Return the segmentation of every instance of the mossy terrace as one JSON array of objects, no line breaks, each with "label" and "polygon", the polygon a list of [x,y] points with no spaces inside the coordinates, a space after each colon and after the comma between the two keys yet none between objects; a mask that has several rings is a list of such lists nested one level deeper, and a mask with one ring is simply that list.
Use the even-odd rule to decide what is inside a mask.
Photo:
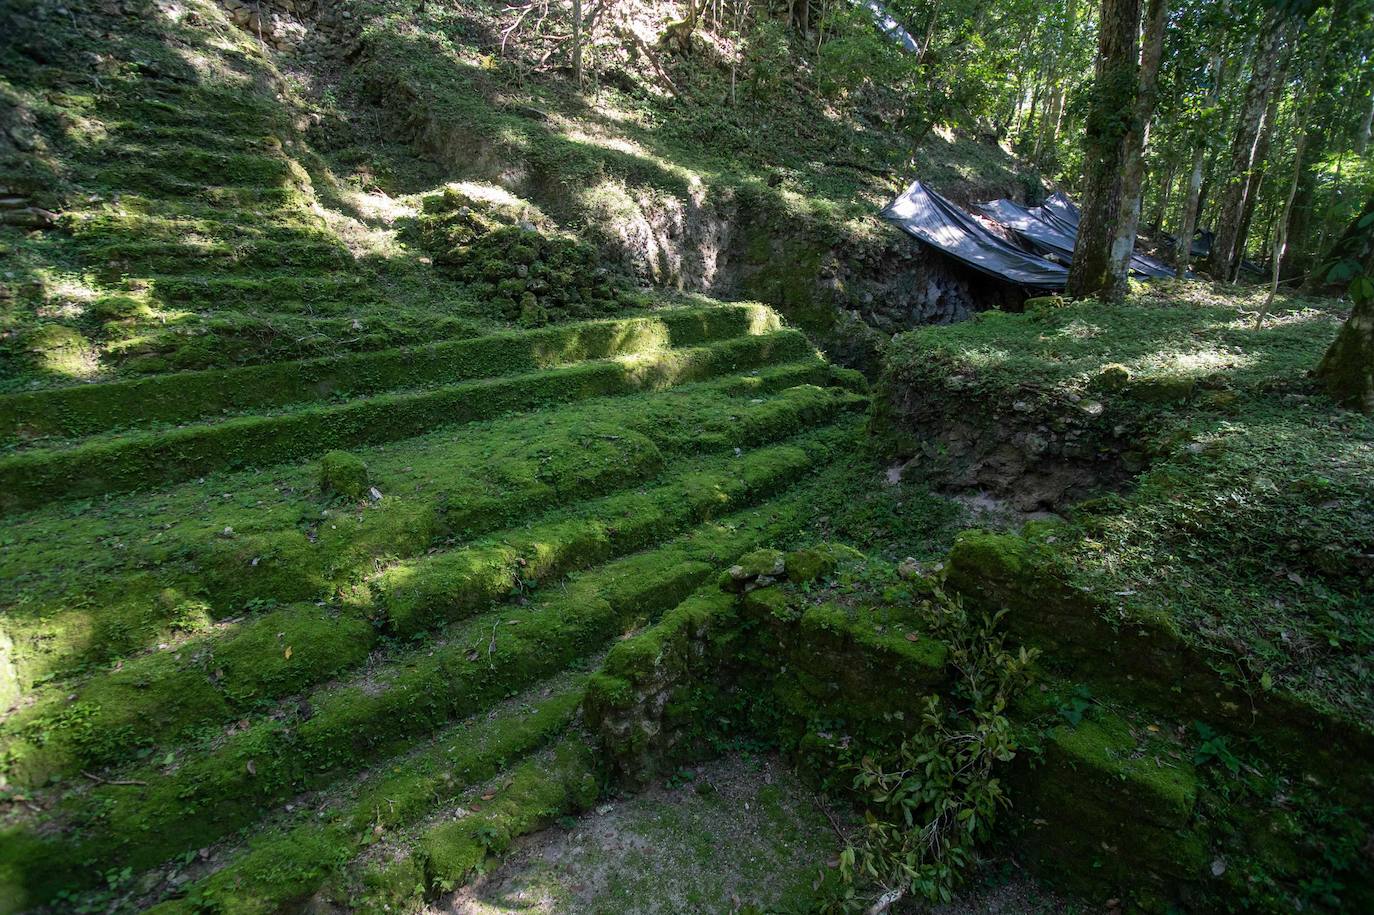
[{"label": "mossy terrace", "polygon": [[[815,294],[826,250],[880,244],[867,213],[891,188],[873,172],[818,160],[820,148],[889,165],[908,155],[891,135],[780,105],[766,127],[786,140],[766,158],[740,121],[693,118],[660,94],[603,86],[596,106],[542,78],[525,84],[485,55],[494,5],[352,3],[361,51],[333,94],[271,55],[208,2],[83,10],[80,20],[34,0],[8,7],[26,40],[0,49],[2,110],[37,125],[38,144],[5,152],[6,190],[63,214],[51,231],[1,226],[0,356],[0,912],[410,910],[469,883],[523,836],[710,755],[765,748],[845,800],[838,759],[902,735],[927,697],[949,695],[961,676],[935,623],[952,600],[995,614],[1014,643],[1042,649],[1037,682],[1011,711],[1023,751],[1005,771],[1014,807],[992,846],[1095,904],[1114,897],[1137,909],[1361,910],[1371,905],[1370,862],[1371,754],[1374,431],[1367,420],[1335,411],[1305,375],[1335,331],[1338,303],[1293,299],[1256,331],[1244,297],[1191,284],[1158,285],[1121,308],[1055,302],[898,338],[873,405],[864,379],[821,355],[839,303]],[[634,279],[678,286],[686,269],[671,249],[647,266],[600,260],[613,236],[655,208],[733,212],[741,292],[771,305],[637,290]],[[994,149],[939,136],[921,152],[926,176],[1031,185]],[[1067,521],[954,535],[973,521],[939,490],[976,488]],[[834,882],[808,878],[769,896],[799,906]],[[882,484],[881,456],[908,459],[901,484]]]}]

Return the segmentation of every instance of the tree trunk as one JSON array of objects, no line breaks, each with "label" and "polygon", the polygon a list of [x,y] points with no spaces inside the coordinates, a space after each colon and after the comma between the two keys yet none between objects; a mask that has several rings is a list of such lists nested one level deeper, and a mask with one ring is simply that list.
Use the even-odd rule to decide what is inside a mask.
[{"label": "tree trunk", "polygon": [[1184,198],[1175,253],[1175,261],[1178,279],[1185,278],[1191,262],[1191,247],[1196,228],[1202,200],[1202,189],[1207,147],[1207,126],[1215,117],[1223,76],[1224,59],[1222,55],[1222,43],[1218,35],[1209,64],[1211,81],[1205,103],[1206,113],[1197,130],[1187,192]]},{"label": "tree trunk", "polygon": [[1157,234],[1162,228],[1176,182],[1177,161],[1171,157],[1167,164],[1165,173],[1160,183],[1159,196],[1150,221],[1150,231]]},{"label": "tree trunk", "polygon": [[582,0],[572,0],[572,9],[573,25],[571,57],[575,84],[580,90],[582,86],[583,64],[583,17]]},{"label": "tree trunk", "polygon": [[1343,405],[1374,415],[1374,279],[1369,275],[1374,267],[1374,197],[1370,197],[1361,214],[1353,220],[1333,247],[1328,260],[1348,261],[1362,265],[1362,271],[1351,281],[1350,290],[1354,304],[1352,312],[1318,366],[1316,373],[1331,396]]},{"label": "tree trunk", "polygon": [[1272,252],[1271,277],[1270,290],[1256,318],[1256,328],[1262,326],[1263,321],[1270,311],[1281,279],[1281,268],[1287,243],[1287,229],[1298,186],[1304,171],[1303,164],[1307,136],[1304,132],[1299,138],[1294,157],[1294,169],[1283,211],[1275,223],[1275,234]]},{"label": "tree trunk", "polygon": [[1301,275],[1311,268],[1316,253],[1312,246],[1313,239],[1308,237],[1316,207],[1317,169],[1325,153],[1328,136],[1328,125],[1323,121],[1314,123],[1305,130],[1302,141],[1307,153],[1305,159],[1306,165],[1298,179],[1292,204],[1290,208],[1285,235],[1292,243],[1286,251],[1281,266],[1282,275],[1286,278]]},{"label": "tree trunk", "polygon": [[1139,46],[1140,0],[1102,0],[1099,24],[1099,37],[1095,79],[1090,111],[1084,130],[1085,177],[1080,226],[1066,290],[1071,297],[1119,296],[1123,285],[1114,277],[1112,251],[1122,212],[1122,173],[1126,138],[1133,126],[1123,112],[1135,112],[1139,87]]},{"label": "tree trunk", "polygon": [[1213,277],[1220,280],[1230,280],[1240,259],[1238,243],[1245,211],[1246,195],[1255,162],[1266,110],[1293,20],[1285,11],[1274,11],[1267,14],[1265,26],[1256,48],[1250,81],[1239,116],[1231,150],[1229,175],[1223,190],[1208,265]]},{"label": "tree trunk", "polygon": [[1363,155],[1371,142],[1371,135],[1374,131],[1374,87],[1371,87],[1369,103],[1366,108],[1366,112],[1357,133],[1354,145],[1354,152],[1358,155]]},{"label": "tree trunk", "polygon": [[1241,220],[1237,235],[1233,272],[1227,279],[1233,281],[1238,278],[1240,266],[1243,261],[1255,210],[1268,169],[1268,156],[1278,114],[1287,79],[1287,68],[1279,72],[1266,111],[1264,121],[1256,146],[1253,166],[1246,183]]},{"label": "tree trunk", "polygon": [[1145,162],[1144,154],[1157,97],[1158,74],[1162,52],[1165,22],[1167,17],[1168,0],[1149,0],[1140,55],[1138,88],[1131,127],[1123,141],[1123,166],[1121,180],[1121,212],[1112,245],[1111,264],[1113,286],[1108,292],[1109,299],[1120,300],[1126,295],[1130,263],[1138,233]]},{"label": "tree trunk", "polygon": [[[1055,53],[1051,67],[1049,80],[1051,88],[1050,102],[1039,132],[1035,156],[1036,165],[1042,167],[1047,163],[1057,160],[1057,143],[1063,117],[1066,92],[1058,53]],[[1067,0],[1062,28],[1059,35],[1065,39],[1075,31],[1077,16],[1077,0]]]},{"label": "tree trunk", "polygon": [[1360,296],[1356,301],[1352,312],[1318,366],[1317,375],[1322,381],[1328,393],[1340,404],[1368,414],[1374,414],[1374,296]]},{"label": "tree trunk", "polygon": [[917,62],[924,60],[931,48],[938,23],[940,4],[939,0],[932,0],[927,27],[917,58]]}]

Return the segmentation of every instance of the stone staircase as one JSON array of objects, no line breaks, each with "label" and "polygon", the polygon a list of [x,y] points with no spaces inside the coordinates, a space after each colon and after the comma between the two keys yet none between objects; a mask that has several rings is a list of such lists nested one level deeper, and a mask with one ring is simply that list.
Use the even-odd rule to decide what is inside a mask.
[{"label": "stone staircase", "polygon": [[[25,800],[10,811],[0,845],[0,873],[11,912],[81,898],[103,880],[115,906],[193,908],[211,897],[227,911],[274,911],[321,892],[390,904],[457,884],[513,836],[596,797],[595,764],[574,717],[588,670],[617,638],[659,618],[741,554],[788,537],[808,520],[808,488],[855,439],[867,400],[855,375],[829,366],[765,307],[734,305],[661,310],[639,318],[575,324],[332,359],[200,371],[7,395],[0,410],[11,453],[5,458],[4,645],[8,712],[0,724],[7,784]],[[363,466],[367,487],[349,497],[322,487],[320,455],[342,447]]]}]

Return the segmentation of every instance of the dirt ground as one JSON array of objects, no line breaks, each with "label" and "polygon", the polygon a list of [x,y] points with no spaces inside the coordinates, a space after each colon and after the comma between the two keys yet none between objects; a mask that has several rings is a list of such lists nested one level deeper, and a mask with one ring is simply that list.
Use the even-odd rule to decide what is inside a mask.
[{"label": "dirt ground", "polygon": [[[735,912],[746,906],[769,913],[809,912],[813,884],[823,869],[834,865],[842,845],[835,826],[813,793],[776,757],[743,755],[718,760],[682,773],[639,794],[611,800],[580,818],[571,818],[518,844],[498,868],[479,880],[433,904],[425,915],[592,915],[654,915]],[[954,903],[936,908],[906,905],[902,911],[960,915],[976,913],[1067,913],[1085,911],[1059,900],[1005,863],[989,862]]]}]

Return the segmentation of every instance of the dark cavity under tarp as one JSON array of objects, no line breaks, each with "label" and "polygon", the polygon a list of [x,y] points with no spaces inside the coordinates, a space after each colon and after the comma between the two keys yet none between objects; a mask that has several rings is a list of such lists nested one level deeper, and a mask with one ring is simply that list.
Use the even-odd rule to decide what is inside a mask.
[{"label": "dark cavity under tarp", "polygon": [[895,223],[909,234],[981,272],[1023,286],[1047,289],[1063,289],[1068,275],[1067,268],[1038,255],[1025,251],[997,236],[976,219],[917,181],[881,212],[881,216]]}]

